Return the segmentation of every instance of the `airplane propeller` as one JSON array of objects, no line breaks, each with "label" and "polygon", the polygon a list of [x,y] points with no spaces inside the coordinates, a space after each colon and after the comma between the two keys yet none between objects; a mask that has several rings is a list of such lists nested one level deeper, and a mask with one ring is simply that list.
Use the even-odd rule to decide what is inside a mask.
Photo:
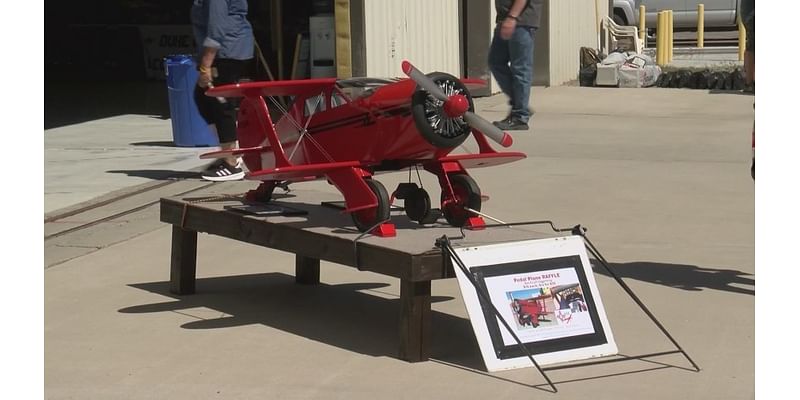
[{"label": "airplane propeller", "polygon": [[403,61],[402,66],[403,72],[411,79],[435,98],[443,102],[443,107],[448,116],[452,118],[463,116],[468,125],[474,129],[478,130],[499,144],[504,147],[509,147],[513,142],[512,137],[507,133],[501,130],[487,120],[468,110],[468,103],[463,95],[459,94],[455,94],[451,96],[447,96],[441,88],[429,77],[420,71],[407,61]]}]

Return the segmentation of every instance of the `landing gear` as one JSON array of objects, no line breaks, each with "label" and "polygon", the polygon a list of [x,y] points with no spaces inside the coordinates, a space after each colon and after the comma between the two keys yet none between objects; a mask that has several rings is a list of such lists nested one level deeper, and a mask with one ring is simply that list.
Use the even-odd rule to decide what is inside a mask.
[{"label": "landing gear", "polygon": [[357,229],[362,232],[366,232],[382,221],[388,220],[390,216],[390,206],[388,193],[383,185],[378,181],[370,179],[365,179],[364,181],[377,198],[378,202],[377,206],[352,212],[351,215]]},{"label": "landing gear", "polygon": [[464,206],[476,211],[480,211],[481,205],[481,192],[476,182],[469,176],[465,174],[454,174],[449,176],[450,185],[452,186],[454,198],[451,198],[447,190],[442,190],[441,201],[441,205],[444,216],[448,223],[453,226],[460,227],[464,226],[470,217],[476,216],[475,214],[466,210]]},{"label": "landing gear", "polygon": [[264,181],[255,189],[248,191],[245,196],[246,200],[253,202],[266,203],[270,201],[272,197],[274,190],[277,186],[278,182],[276,181]]},{"label": "landing gear", "polygon": [[430,197],[427,192],[422,188],[418,188],[418,189],[411,191],[408,196],[404,201],[404,207],[406,213],[410,219],[420,223],[426,221],[431,211],[431,202]]}]

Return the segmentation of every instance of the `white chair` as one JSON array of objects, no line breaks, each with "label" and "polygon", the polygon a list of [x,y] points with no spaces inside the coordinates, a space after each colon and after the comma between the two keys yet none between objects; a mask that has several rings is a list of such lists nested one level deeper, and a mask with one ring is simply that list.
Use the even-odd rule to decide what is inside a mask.
[{"label": "white chair", "polygon": [[646,42],[639,37],[637,26],[621,26],[617,24],[609,17],[604,17],[602,24],[601,52],[606,54],[617,49],[619,42],[624,42],[631,43],[633,48],[628,48],[626,50],[641,54]]}]

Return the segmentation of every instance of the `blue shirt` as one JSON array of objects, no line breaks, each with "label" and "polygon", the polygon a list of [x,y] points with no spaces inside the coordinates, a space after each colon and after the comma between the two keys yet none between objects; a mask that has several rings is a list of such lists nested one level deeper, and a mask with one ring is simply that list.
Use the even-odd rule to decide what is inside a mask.
[{"label": "blue shirt", "polygon": [[204,47],[217,48],[217,58],[244,60],[253,58],[254,50],[254,40],[252,28],[246,17],[248,12],[248,5],[246,0],[194,0],[191,10],[191,19],[195,38],[201,55]]}]

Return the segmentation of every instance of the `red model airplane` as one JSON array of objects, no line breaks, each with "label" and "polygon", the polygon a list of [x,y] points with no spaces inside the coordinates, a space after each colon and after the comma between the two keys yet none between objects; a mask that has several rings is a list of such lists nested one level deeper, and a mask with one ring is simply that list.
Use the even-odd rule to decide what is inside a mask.
[{"label": "red model airplane", "polygon": [[[504,164],[526,158],[525,154],[518,152],[497,152],[488,144],[487,136],[506,148],[513,142],[510,136],[473,112],[473,103],[467,85],[483,85],[483,81],[471,79],[460,80],[445,73],[423,74],[406,60],[401,66],[410,79],[337,78],[283,81],[251,82],[215,87],[208,90],[207,95],[217,97],[241,97],[237,130],[240,149],[205,153],[200,158],[241,156],[249,171],[245,179],[262,180],[262,185],[248,193],[249,200],[269,201],[276,186],[293,182],[324,178],[337,187],[344,197],[347,212],[351,213],[355,226],[362,232],[369,231],[389,220],[392,199],[403,199],[405,212],[411,219],[419,222],[426,221],[431,211],[431,200],[426,191],[414,183],[402,183],[391,197],[381,183],[373,179],[373,173],[421,167],[437,176],[441,187],[441,211],[449,224],[462,227],[481,208],[481,193],[477,184],[467,173],[466,169]],[[479,147],[478,154],[450,154],[471,132]],[[265,98],[270,98],[283,115],[274,125]],[[274,96],[292,96],[294,101],[288,110],[275,100]],[[355,96],[345,92],[354,90],[363,91]]]}]

